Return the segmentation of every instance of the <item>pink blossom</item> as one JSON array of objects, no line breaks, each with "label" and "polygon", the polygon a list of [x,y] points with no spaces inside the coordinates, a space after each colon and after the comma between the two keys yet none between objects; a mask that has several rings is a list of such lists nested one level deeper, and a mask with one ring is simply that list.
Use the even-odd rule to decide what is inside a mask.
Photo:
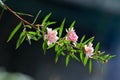
[{"label": "pink blossom", "polygon": [[85,45],[84,47],[86,55],[86,57],[91,58],[91,57],[93,54],[94,48],[92,46],[94,45],[91,43],[88,44],[90,45]]},{"label": "pink blossom", "polygon": [[108,63],[108,60],[105,60],[105,63]]},{"label": "pink blossom", "polygon": [[47,35],[45,35],[45,39],[46,39],[49,41],[47,42],[48,46],[53,43],[55,43],[58,39],[57,35],[57,31],[56,30],[52,30],[52,28],[47,28]]},{"label": "pink blossom", "polygon": [[76,43],[78,39],[78,37],[74,29],[72,28],[71,30],[69,27],[69,31],[66,30],[68,34],[66,38],[68,40],[73,41],[71,42]]}]

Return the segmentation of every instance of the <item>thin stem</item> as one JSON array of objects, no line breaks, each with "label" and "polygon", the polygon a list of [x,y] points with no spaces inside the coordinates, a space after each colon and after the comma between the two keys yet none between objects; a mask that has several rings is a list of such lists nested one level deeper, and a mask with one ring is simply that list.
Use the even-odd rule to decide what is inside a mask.
[{"label": "thin stem", "polygon": [[17,15],[15,11],[14,11],[9,7],[6,5],[5,6],[8,10],[9,11],[13,14],[19,19],[26,24],[30,25],[31,26],[35,29],[37,29],[36,26],[33,25],[19,16],[20,15]]},{"label": "thin stem", "polygon": [[[9,8],[6,4],[4,5],[8,10],[9,11],[19,19],[24,23],[29,25],[35,29],[37,29],[37,27],[29,22],[25,20],[17,14],[15,13],[17,12],[13,11],[10,7]],[[41,27],[43,26],[41,25],[40,25]]]},{"label": "thin stem", "polygon": [[[21,21],[26,24],[30,25],[32,28],[37,29],[37,26],[33,24],[32,24],[21,17],[14,11],[8,6],[5,4],[4,3],[4,8],[5,6],[8,10],[9,11]],[[45,34],[46,33],[40,30],[40,31],[44,36]],[[38,25],[41,27],[43,27],[43,25]]]}]

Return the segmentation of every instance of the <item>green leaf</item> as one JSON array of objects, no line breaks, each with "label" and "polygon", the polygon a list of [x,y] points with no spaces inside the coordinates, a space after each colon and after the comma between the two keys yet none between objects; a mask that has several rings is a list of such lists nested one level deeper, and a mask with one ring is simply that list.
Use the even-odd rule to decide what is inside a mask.
[{"label": "green leaf", "polygon": [[58,59],[61,54],[64,56],[65,56],[64,51],[65,47],[64,46],[61,48],[60,49],[58,45],[55,46],[55,51],[57,52],[56,55],[55,59],[55,63],[57,63]]},{"label": "green leaf", "polygon": [[31,45],[31,40],[29,38],[28,41],[29,45]]},{"label": "green leaf", "polygon": [[55,43],[52,43],[54,44],[49,45],[47,49],[49,49],[55,46]]},{"label": "green leaf", "polygon": [[70,55],[67,55],[66,58],[66,65],[67,67],[70,59]]},{"label": "green leaf", "polygon": [[106,56],[105,54],[103,58],[106,59],[110,56],[108,53]]},{"label": "green leaf", "polygon": [[84,61],[83,52],[84,51],[80,51],[80,58],[82,62]]},{"label": "green leaf", "polygon": [[84,45],[93,41],[94,39],[94,37],[92,37],[90,38],[83,43]]},{"label": "green leaf", "polygon": [[46,26],[52,25],[56,23],[57,22],[52,21],[54,22],[47,21],[49,22],[46,22]]},{"label": "green leaf", "polygon": [[27,34],[27,39],[29,43],[30,46],[31,44],[31,35],[29,34]]},{"label": "green leaf", "polygon": [[65,46],[61,47],[63,48],[58,48],[57,53],[57,54],[61,54],[61,51],[62,53],[65,49]]},{"label": "green leaf", "polygon": [[33,39],[34,41],[38,41],[40,39],[35,36],[30,39]]},{"label": "green leaf", "polygon": [[100,43],[98,42],[95,48],[95,54],[98,50],[100,45]]},{"label": "green leaf", "polygon": [[46,21],[48,20],[52,13],[47,14],[49,15],[45,15],[47,16],[43,19],[42,24],[43,25],[45,25]]},{"label": "green leaf", "polygon": [[20,22],[14,29],[10,35],[7,41],[8,42],[12,39],[15,34],[20,28],[22,26],[22,22]]},{"label": "green leaf", "polygon": [[63,52],[59,53],[57,51],[55,59],[55,63],[57,63],[60,55],[60,54]]},{"label": "green leaf", "polygon": [[111,60],[110,59],[115,57],[117,55],[112,55],[108,57],[107,60]]},{"label": "green leaf", "polygon": [[85,38],[85,35],[81,38],[80,43],[81,44]]},{"label": "green leaf", "polygon": [[56,29],[52,29],[58,31],[60,29],[58,28],[54,28]]},{"label": "green leaf", "polygon": [[43,43],[42,47],[45,55],[47,48],[47,41],[46,39]]},{"label": "green leaf", "polygon": [[4,3],[6,0],[0,0],[0,7],[4,9],[4,10],[8,10],[7,9]]},{"label": "green leaf", "polygon": [[36,30],[36,34],[39,38],[40,40],[43,36],[43,34],[42,36],[39,30]]},{"label": "green leaf", "polygon": [[60,55],[56,54],[55,59],[55,63],[57,63],[59,58],[59,56]]},{"label": "green leaf", "polygon": [[62,35],[63,29],[65,22],[66,19],[64,19],[61,24],[59,28],[59,39]]},{"label": "green leaf", "polygon": [[36,32],[30,31],[29,30],[28,34],[35,35],[36,35]]},{"label": "green leaf", "polygon": [[88,58],[86,56],[84,59],[84,62],[83,63],[85,67],[88,61]]},{"label": "green leaf", "polygon": [[21,45],[25,39],[26,38],[25,31],[24,31],[21,33],[16,45],[16,49],[19,48],[20,44]]},{"label": "green leaf", "polygon": [[4,2],[3,4],[2,0],[0,0],[0,5],[3,9],[4,7]]},{"label": "green leaf", "polygon": [[104,54],[106,53],[103,51],[99,53],[99,57],[100,56]]},{"label": "green leaf", "polygon": [[[28,39],[32,39],[35,41],[39,41],[37,40],[41,39],[41,37],[39,33],[38,32],[30,31],[29,31],[27,35],[28,37]],[[28,41],[29,41],[30,40],[28,40]]]},{"label": "green leaf", "polygon": [[28,25],[23,26],[30,29],[33,28],[29,25]]},{"label": "green leaf", "polygon": [[72,58],[78,61],[80,61],[78,57],[74,54],[71,54]]},{"label": "green leaf", "polygon": [[32,24],[36,24],[35,23],[37,20],[41,12],[41,11],[40,9],[36,16]]},{"label": "green leaf", "polygon": [[61,52],[61,55],[65,56],[65,53],[63,52]]},{"label": "green leaf", "polygon": [[33,15],[20,12],[16,12],[16,14],[23,16],[26,16],[33,17]]},{"label": "green leaf", "polygon": [[92,60],[90,58],[89,65],[89,71],[91,74],[92,68]]},{"label": "green leaf", "polygon": [[55,47],[55,51],[58,51],[59,50],[59,46],[57,44]]},{"label": "green leaf", "polygon": [[71,25],[70,24],[70,28],[71,30],[74,26],[76,22],[77,21],[73,21]]}]

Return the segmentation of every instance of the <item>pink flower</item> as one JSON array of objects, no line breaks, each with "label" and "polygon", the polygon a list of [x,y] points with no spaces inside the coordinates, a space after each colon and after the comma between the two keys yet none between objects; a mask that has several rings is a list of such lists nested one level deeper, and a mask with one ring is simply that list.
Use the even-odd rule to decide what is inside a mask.
[{"label": "pink flower", "polygon": [[46,39],[49,41],[47,42],[48,46],[53,43],[55,43],[58,39],[57,35],[57,31],[56,30],[52,30],[52,28],[47,28],[47,35],[45,35],[45,39]]},{"label": "pink flower", "polygon": [[90,45],[86,45],[84,46],[86,57],[91,58],[91,57],[93,54],[94,48],[92,46],[94,45],[91,43],[88,44]]},{"label": "pink flower", "polygon": [[105,63],[108,63],[108,60],[105,60]]},{"label": "pink flower", "polygon": [[66,38],[68,40],[73,41],[71,42],[76,43],[78,39],[78,37],[74,29],[72,28],[71,30],[70,27],[68,32],[66,29],[66,31],[68,34]]}]

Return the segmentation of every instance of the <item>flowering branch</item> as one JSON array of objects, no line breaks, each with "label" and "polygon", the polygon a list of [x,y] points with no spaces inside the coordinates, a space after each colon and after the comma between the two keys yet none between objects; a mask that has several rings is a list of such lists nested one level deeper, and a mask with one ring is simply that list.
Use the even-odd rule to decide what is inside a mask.
[{"label": "flowering branch", "polygon": [[[42,47],[44,51],[45,54],[47,52],[45,51],[54,47],[55,49],[56,54],[55,59],[55,63],[57,63],[60,55],[67,57],[66,58],[66,66],[68,65],[70,58],[72,58],[78,61],[81,61],[85,67],[89,62],[89,72],[93,71],[92,70],[92,61],[94,60],[102,62],[100,63],[105,63],[112,58],[116,56],[114,55],[104,54],[106,53],[99,50],[100,44],[101,43],[97,43],[97,44],[94,49],[93,44],[94,37],[88,38],[90,39],[85,40],[85,36],[82,37],[80,41],[78,41],[78,37],[79,38],[74,29],[75,21],[73,21],[69,28],[70,29],[66,29],[66,35],[62,37],[62,33],[63,33],[64,26],[66,19],[63,20],[60,26],[54,29],[47,27],[49,26],[56,23],[57,22],[54,22],[48,21],[50,16],[51,16],[51,13],[50,13],[47,15],[46,15],[41,24],[35,24],[36,20],[38,17],[40,13],[40,12],[38,13],[33,22],[34,23],[31,23],[25,20],[21,17],[14,11],[0,0],[0,5],[3,7],[15,16],[20,20],[20,22],[14,29],[11,33],[7,41],[8,42],[12,39],[18,30],[23,26],[23,30],[20,35],[17,42],[16,47],[16,49],[19,48],[22,43],[26,40],[31,44],[31,40],[38,41],[41,39],[45,40],[44,41],[42,45]],[[33,30],[34,29],[36,30]]]}]

